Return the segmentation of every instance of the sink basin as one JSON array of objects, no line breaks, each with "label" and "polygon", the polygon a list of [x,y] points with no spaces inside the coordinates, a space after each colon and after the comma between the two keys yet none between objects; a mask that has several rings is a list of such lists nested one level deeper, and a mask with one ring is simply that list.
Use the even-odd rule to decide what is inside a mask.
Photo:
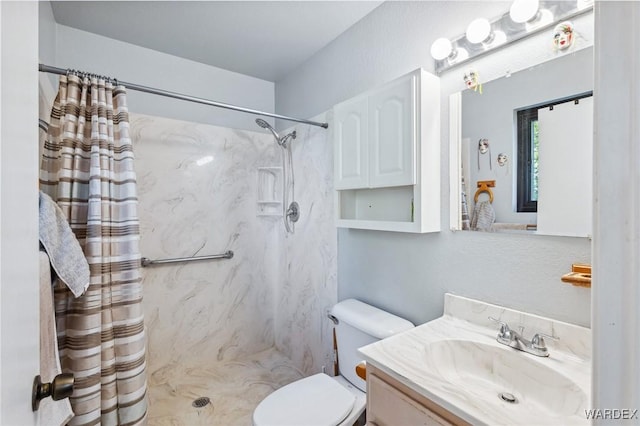
[{"label": "sink basin", "polygon": [[[487,344],[469,340],[438,340],[425,345],[425,361],[432,374],[438,376],[462,398],[471,401],[496,401],[500,410],[504,410],[510,412],[514,410],[530,412],[538,418],[549,416],[570,416],[583,413],[588,403],[588,396],[575,382],[546,365],[552,365],[555,361],[551,358],[539,358],[520,352],[505,346]],[[515,397],[516,402],[508,402],[512,397],[500,398],[507,393]]]}]

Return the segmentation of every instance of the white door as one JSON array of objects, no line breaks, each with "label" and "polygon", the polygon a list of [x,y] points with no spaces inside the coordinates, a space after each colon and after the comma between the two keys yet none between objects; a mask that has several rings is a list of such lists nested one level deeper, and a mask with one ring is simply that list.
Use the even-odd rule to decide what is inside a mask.
[{"label": "white door", "polygon": [[369,169],[369,187],[381,187],[411,185],[416,184],[415,161],[416,127],[416,76],[412,74],[392,83],[369,97],[369,124],[370,128]]},{"label": "white door", "polygon": [[36,416],[31,409],[31,392],[33,379],[39,372],[38,224],[38,70],[38,2],[10,2],[0,1],[0,43],[1,47],[0,124],[0,309],[0,374],[0,424],[27,426],[37,424]]},{"label": "white door", "polygon": [[336,106],[334,110],[334,149],[335,189],[345,189],[366,188],[368,184],[368,137],[368,104],[367,97],[362,96],[342,103]]},{"label": "white door", "polygon": [[579,99],[577,104],[571,101],[538,111],[539,136],[539,170],[537,216],[537,232],[546,235],[560,235],[586,237],[591,235],[592,231],[593,129],[593,97]]}]

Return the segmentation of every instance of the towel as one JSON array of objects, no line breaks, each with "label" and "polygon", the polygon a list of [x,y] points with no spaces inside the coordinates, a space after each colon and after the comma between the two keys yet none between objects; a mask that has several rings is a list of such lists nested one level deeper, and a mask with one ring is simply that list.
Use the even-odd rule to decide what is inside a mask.
[{"label": "towel", "polygon": [[474,209],[471,220],[471,229],[474,230],[489,231],[491,227],[495,220],[495,212],[490,201],[481,201],[476,203]]},{"label": "towel", "polygon": [[[50,383],[61,371],[57,341],[54,312],[53,291],[52,292],[50,261],[46,253],[40,251],[40,375],[43,383]],[[40,425],[64,425],[74,416],[69,399],[67,398],[55,402],[50,396],[41,400],[37,414]]]},{"label": "towel", "polygon": [[50,258],[51,266],[60,280],[71,290],[75,297],[80,297],[88,287],[90,278],[89,266],[83,252],[60,207],[47,195],[41,191],[39,202],[39,236],[40,242]]},{"label": "towel", "polygon": [[498,232],[496,231],[506,230],[510,230],[529,231],[529,224],[511,223],[493,223],[491,227],[491,231]]},{"label": "towel", "polygon": [[[461,222],[462,230],[469,230],[470,228],[470,219],[468,211],[468,206],[464,189],[461,192]],[[464,184],[464,179],[463,181],[463,186]]]}]

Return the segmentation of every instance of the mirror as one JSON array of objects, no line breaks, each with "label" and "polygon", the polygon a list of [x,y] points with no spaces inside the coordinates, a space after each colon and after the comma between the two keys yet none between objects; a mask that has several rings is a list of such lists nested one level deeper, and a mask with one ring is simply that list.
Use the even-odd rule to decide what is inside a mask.
[{"label": "mirror", "polygon": [[586,237],[591,235],[593,107],[593,47],[562,55],[530,68],[483,84],[481,93],[477,90],[466,90],[451,97],[451,121],[460,120],[457,132],[452,129],[451,137],[456,139],[459,157],[452,160],[452,229],[461,229]]}]

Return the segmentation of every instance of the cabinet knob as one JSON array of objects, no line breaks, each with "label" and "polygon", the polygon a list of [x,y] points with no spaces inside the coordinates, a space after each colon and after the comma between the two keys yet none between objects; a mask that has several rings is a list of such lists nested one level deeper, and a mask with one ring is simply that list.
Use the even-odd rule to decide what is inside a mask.
[{"label": "cabinet knob", "polygon": [[67,373],[56,375],[51,383],[42,383],[40,374],[34,378],[32,392],[32,410],[36,412],[39,408],[40,401],[45,398],[51,396],[55,401],[67,398],[72,394],[74,386],[74,378],[73,374]]}]

